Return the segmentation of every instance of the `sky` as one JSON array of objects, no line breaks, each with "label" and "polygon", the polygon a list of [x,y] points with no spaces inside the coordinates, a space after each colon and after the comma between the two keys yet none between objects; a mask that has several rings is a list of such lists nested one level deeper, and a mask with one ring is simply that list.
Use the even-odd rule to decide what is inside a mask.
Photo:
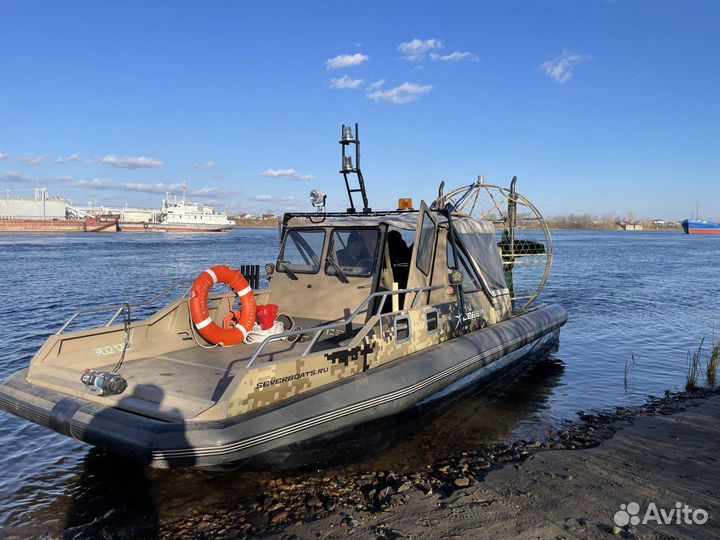
[{"label": "sky", "polygon": [[450,187],[468,184],[482,174],[490,182],[505,185],[517,174],[519,190],[546,215],[591,213],[682,220],[699,206],[701,218],[720,219],[720,2],[713,0],[554,0],[486,2],[293,2],[69,1],[0,0],[0,190],[21,190],[42,186],[79,204],[158,207],[164,195],[186,183],[189,196],[234,214],[310,210],[308,192],[315,187],[327,193],[330,210],[347,207],[340,169],[340,125],[360,122],[362,167],[372,208],[393,209],[401,196],[432,201],[442,180]]}]

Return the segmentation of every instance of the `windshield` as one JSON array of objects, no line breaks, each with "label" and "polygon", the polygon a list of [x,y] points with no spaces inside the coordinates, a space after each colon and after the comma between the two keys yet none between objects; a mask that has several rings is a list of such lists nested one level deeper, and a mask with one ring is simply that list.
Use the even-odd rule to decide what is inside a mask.
[{"label": "windshield", "polygon": [[291,229],[287,233],[279,259],[278,258],[277,271],[283,271],[290,270],[290,272],[299,273],[317,273],[320,267],[320,263],[325,237],[325,231],[322,229]]},{"label": "windshield", "polygon": [[333,230],[328,253],[333,260],[325,264],[325,273],[332,275],[336,274],[333,262],[337,264],[346,276],[357,276],[368,277],[372,275],[377,257],[380,231],[374,228],[339,228]]}]

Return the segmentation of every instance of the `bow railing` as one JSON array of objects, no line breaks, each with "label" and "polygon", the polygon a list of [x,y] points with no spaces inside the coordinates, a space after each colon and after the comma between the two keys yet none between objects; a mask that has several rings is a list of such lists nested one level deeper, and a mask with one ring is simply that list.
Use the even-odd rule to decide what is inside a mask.
[{"label": "bow railing", "polygon": [[[123,303],[118,305],[114,305],[80,310],[74,313],[56,333],[56,335],[61,335],[79,316],[90,314],[108,312],[114,312],[111,318],[105,325],[105,327],[111,326],[122,313],[127,310],[127,317],[129,320],[129,313],[131,308],[138,308],[151,305],[178,288],[182,285],[189,285],[193,283],[193,280],[185,278],[177,281],[155,296],[147,300],[135,303]],[[183,293],[183,297],[187,295],[190,289],[188,286],[187,290]]]}]

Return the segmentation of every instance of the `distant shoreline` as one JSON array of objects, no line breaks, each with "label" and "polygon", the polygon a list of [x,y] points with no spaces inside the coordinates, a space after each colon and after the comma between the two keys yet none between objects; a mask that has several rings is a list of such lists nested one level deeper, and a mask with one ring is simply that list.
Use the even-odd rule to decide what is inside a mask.
[{"label": "distant shoreline", "polygon": [[[660,233],[664,232],[683,233],[682,228],[672,228],[650,229],[630,230],[626,230],[618,228],[604,228],[600,229],[580,228],[556,228],[550,227],[549,230],[553,232],[563,231],[584,232],[605,232],[646,233]],[[524,229],[528,231],[533,229]]]},{"label": "distant shoreline", "polygon": [[[680,233],[684,231],[680,228],[659,228],[635,230],[626,230],[618,228],[566,228],[548,227],[553,232],[563,231],[582,232],[633,232],[646,233],[644,232],[655,233],[669,232]],[[278,227],[278,222],[273,220],[266,220],[258,219],[256,220],[236,220],[233,228],[240,229],[274,229]],[[517,229],[520,230],[540,230],[532,228]]]},{"label": "distant shoreline", "polygon": [[234,228],[253,229],[263,229],[278,228],[278,222],[277,218],[257,218],[255,219],[234,219]]}]

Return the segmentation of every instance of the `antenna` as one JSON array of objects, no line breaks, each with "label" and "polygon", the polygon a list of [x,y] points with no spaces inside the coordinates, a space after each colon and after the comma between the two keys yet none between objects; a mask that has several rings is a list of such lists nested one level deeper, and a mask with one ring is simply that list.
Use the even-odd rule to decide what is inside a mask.
[{"label": "antenna", "polygon": [[[368,206],[368,202],[364,180],[360,167],[360,152],[359,125],[355,122],[355,132],[353,137],[353,131],[351,126],[342,125],[340,142],[342,149],[341,173],[343,175],[349,200],[350,206],[347,210],[348,213],[356,213],[356,209],[352,195],[354,193],[361,193],[363,204],[363,213],[369,213],[373,210]],[[357,175],[359,188],[351,188],[348,175],[353,173]],[[353,167],[352,157],[347,154],[347,147],[353,143],[355,146],[355,164]]]}]

